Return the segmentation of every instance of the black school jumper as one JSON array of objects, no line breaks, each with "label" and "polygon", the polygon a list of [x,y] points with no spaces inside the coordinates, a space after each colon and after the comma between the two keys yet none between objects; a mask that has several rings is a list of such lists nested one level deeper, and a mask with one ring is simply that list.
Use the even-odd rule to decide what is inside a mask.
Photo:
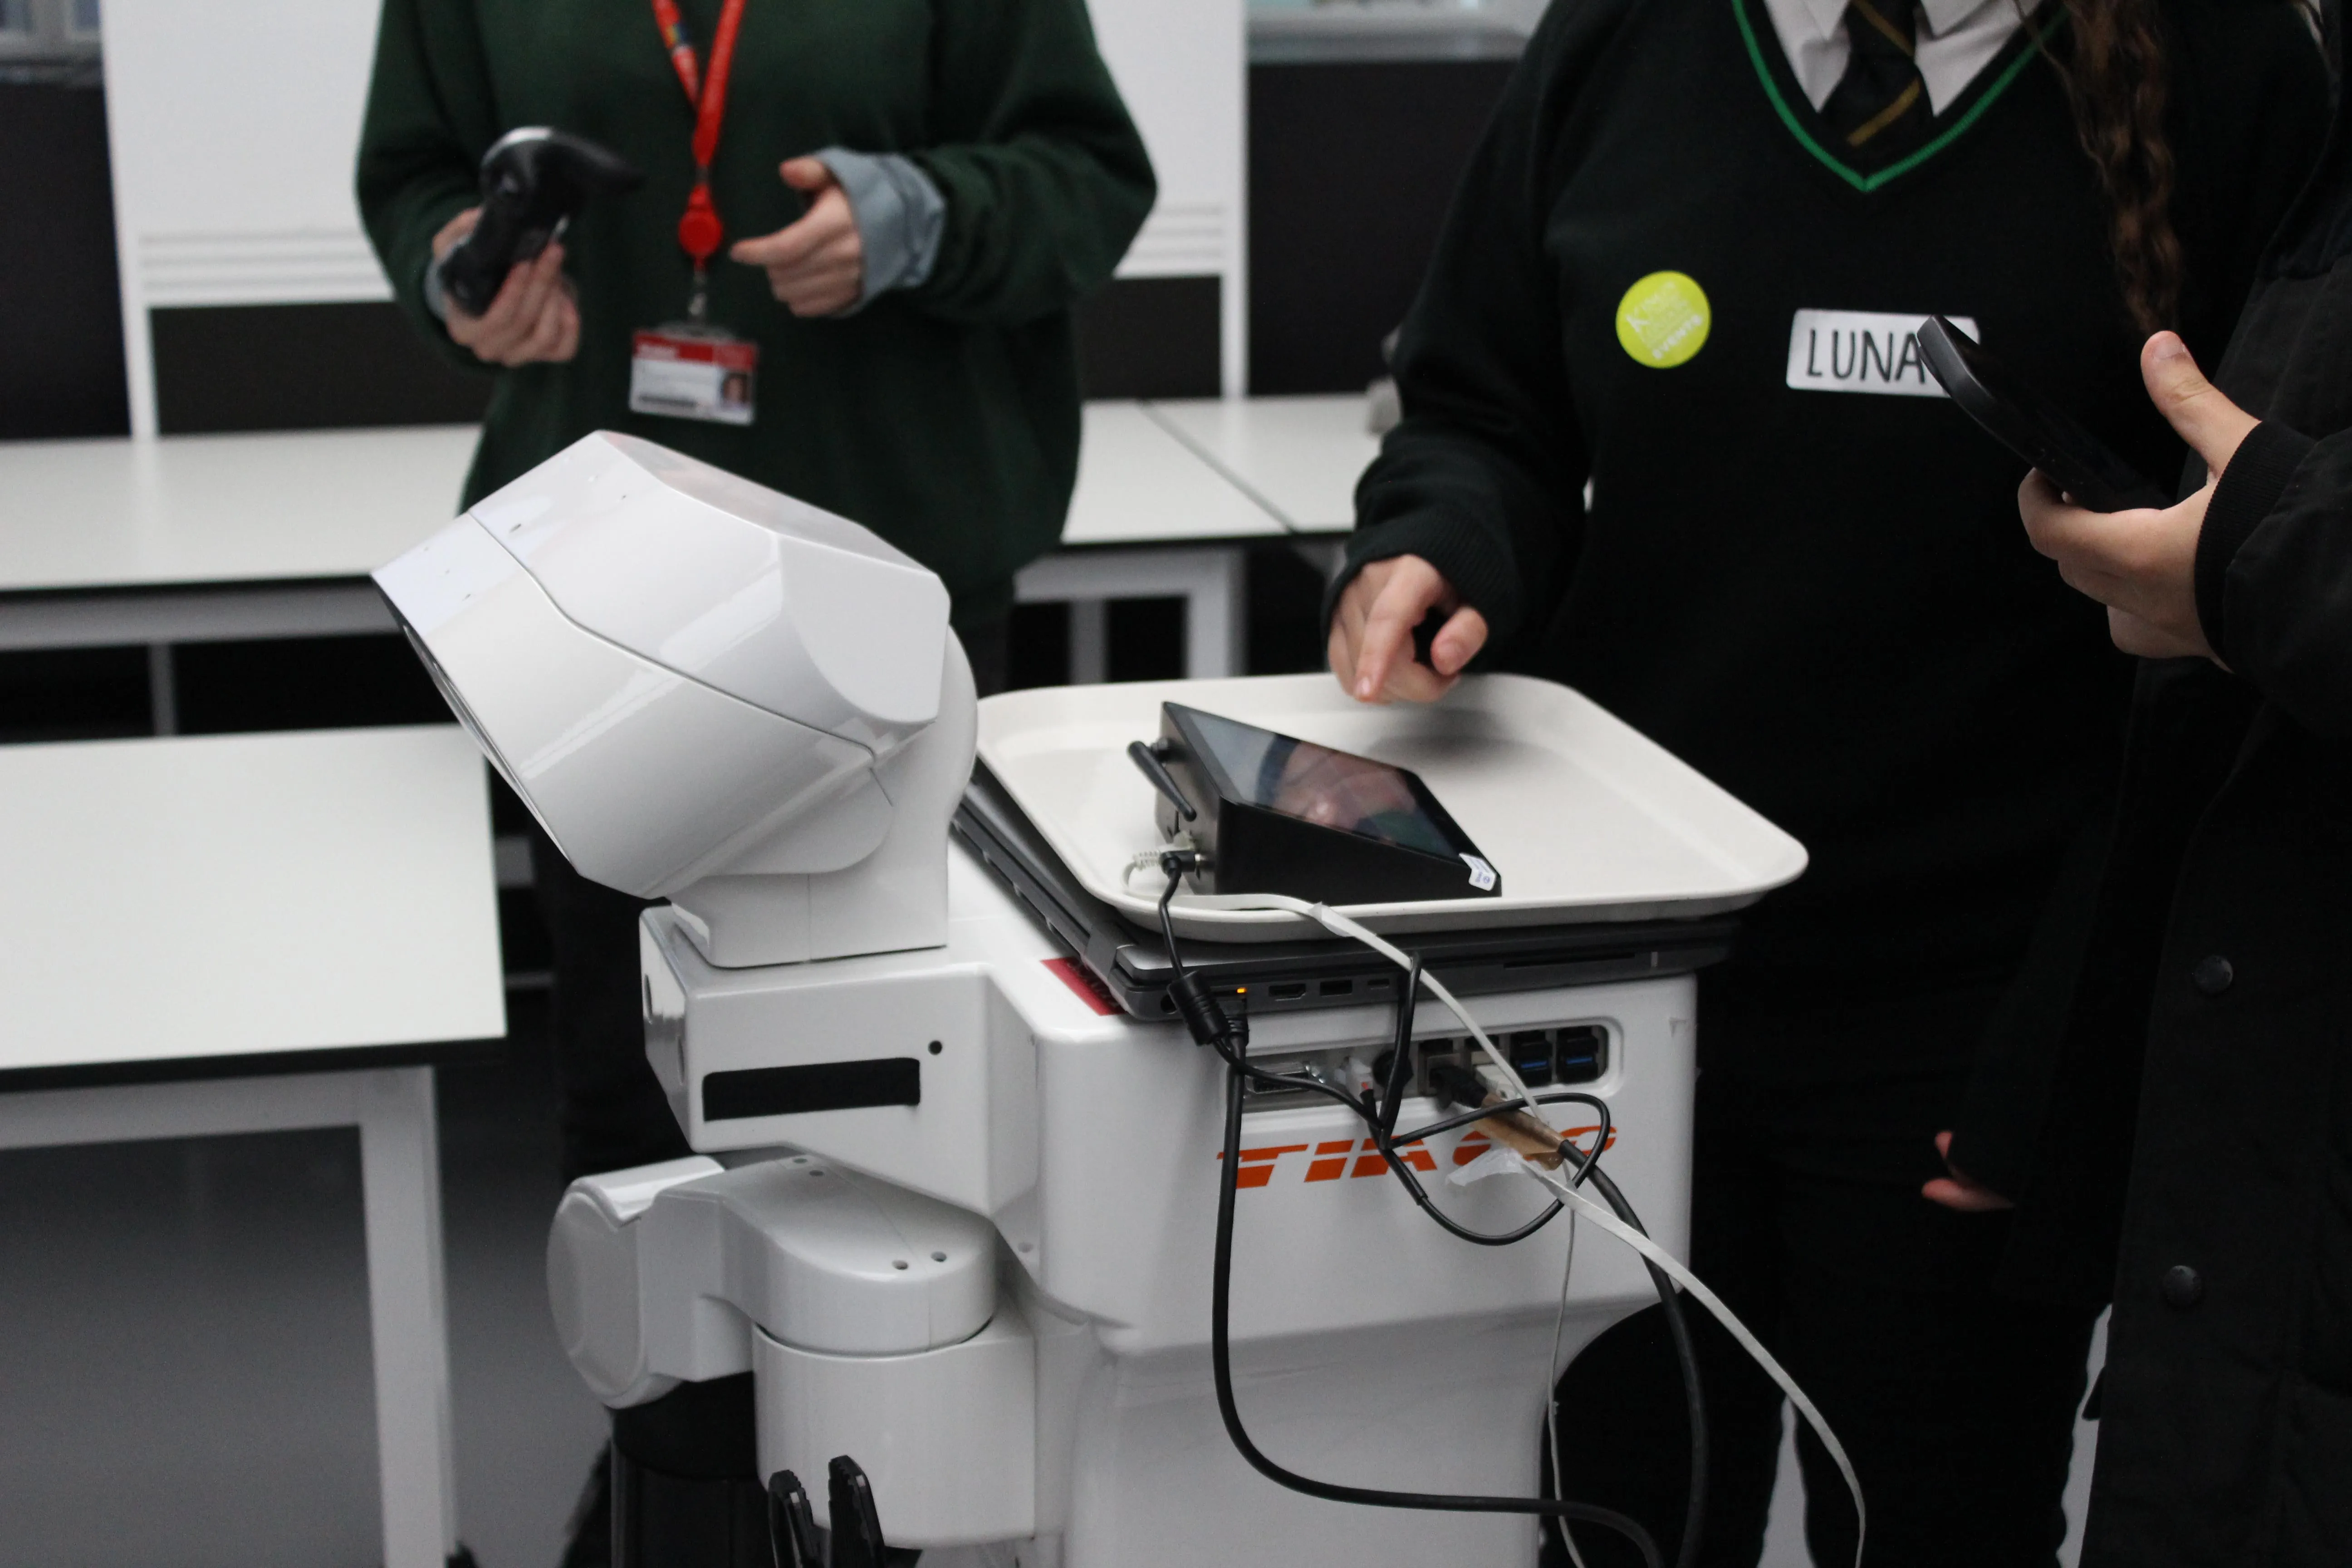
[{"label": "black school jumper", "polygon": [[[2066,53],[2064,23],[2045,11],[1942,113],[1921,150],[1875,174],[1844,166],[1792,79],[1759,0],[1560,0],[1534,39],[1466,179],[1397,355],[1405,417],[1362,482],[1349,566],[1411,552],[1433,561],[1494,624],[1493,663],[1570,682],[1647,732],[1807,843],[1812,869],[1755,910],[1734,962],[1704,978],[1692,1262],[1780,1352],[1841,1432],[1871,1496],[1873,1560],[1908,1568],[2050,1562],[2089,1313],[2000,1302],[1984,1288],[2008,1222],[1946,1213],[1918,1196],[1995,1012],[2028,950],[2057,867],[2111,792],[2128,677],[2097,608],[2061,584],[2017,525],[2018,463],[1940,398],[1790,388],[1797,311],[1949,312],[2152,476],[2177,473],[2179,451],[2146,402],[2105,239],[2106,213],[2048,57]],[[2318,53],[2284,5],[2183,0],[2167,7],[2189,342],[2215,351],[2316,145],[2327,91]],[[1681,1511],[1683,1435],[1671,1362],[1650,1312],[1597,1342],[1563,1384],[1572,1421],[1609,1437],[1567,1456],[1570,1495],[1635,1513],[1672,1552]],[[1714,1333],[1706,1337],[1716,1472],[1706,1562],[1755,1562],[1777,1447],[1778,1396]],[[1637,362],[1620,341],[1621,303],[1637,280],[1666,269],[1690,275],[1709,302],[1704,345],[1671,369]],[[1852,1516],[1824,1455],[1806,1445],[1819,1561],[1851,1561]],[[1593,1531],[1588,1563],[1634,1561]]]}]

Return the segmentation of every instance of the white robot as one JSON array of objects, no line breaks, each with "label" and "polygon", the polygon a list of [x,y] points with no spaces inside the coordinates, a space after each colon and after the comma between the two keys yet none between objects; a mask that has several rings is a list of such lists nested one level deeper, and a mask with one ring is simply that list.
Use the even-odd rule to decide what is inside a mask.
[{"label": "white robot", "polygon": [[[623,1563],[905,1563],[1065,1568],[1533,1562],[1537,1515],[1368,1505],[1289,1489],[1244,1458],[1219,1403],[1211,1310],[1229,1092],[1243,1097],[1230,1187],[1229,1370],[1234,1416],[1272,1465],[1343,1489],[1534,1499],[1552,1374],[1591,1336],[1657,1296],[1642,1258],[1586,1228],[1570,1270],[1573,1213],[1509,1247],[1471,1246],[1432,1221],[1390,1169],[1402,1163],[1456,1226],[1494,1234],[1526,1226],[1556,1197],[1520,1179],[1456,1183],[1492,1144],[1462,1124],[1384,1154],[1358,1110],[1305,1080],[1385,1096],[1407,1130],[1449,1119],[1432,1089],[1501,1081],[1459,1018],[1424,998],[1392,1076],[1402,976],[1361,952],[1332,980],[1329,942],[1291,910],[1181,895],[1174,937],[1194,955],[1319,953],[1323,977],[1225,988],[1235,1051],[1273,1077],[1244,1085],[1174,1017],[1125,1005],[1027,888],[950,836],[979,750],[1076,878],[1144,929],[1159,887],[1151,786],[1119,756],[1165,700],[1397,754],[1439,786],[1524,897],[1360,914],[1393,936],[1719,913],[1800,871],[1801,847],[1561,688],[1494,677],[1429,713],[1354,709],[1315,678],[1017,693],[980,706],[937,578],[861,528],[633,437],[586,437],[376,574],[455,711],[564,852],[592,879],[667,902],[641,926],[647,1052],[697,1156],[574,1183],[555,1218],[548,1268],[556,1323],[581,1375],[622,1422],[749,1379],[740,1421],[739,1475],[699,1478],[714,1517],[682,1523],[640,1477],[617,1489]],[[1489,976],[1465,1005],[1536,1086],[1573,1082],[1587,1099],[1539,1107],[1571,1138],[1611,1127],[1603,1165],[1668,1255],[1683,1247],[1696,1016],[1692,968],[1720,938],[1698,933]]]}]

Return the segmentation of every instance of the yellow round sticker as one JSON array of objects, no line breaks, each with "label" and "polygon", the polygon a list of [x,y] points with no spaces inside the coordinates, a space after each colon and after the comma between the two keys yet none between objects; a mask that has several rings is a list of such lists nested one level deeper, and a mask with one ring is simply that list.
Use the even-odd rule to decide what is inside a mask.
[{"label": "yellow round sticker", "polygon": [[1706,341],[1711,321],[1709,303],[1698,282],[1683,272],[1669,270],[1651,273],[1635,281],[1622,298],[1616,318],[1617,335],[1623,348],[1637,363],[1654,368],[1670,368],[1683,364],[1696,354]]}]

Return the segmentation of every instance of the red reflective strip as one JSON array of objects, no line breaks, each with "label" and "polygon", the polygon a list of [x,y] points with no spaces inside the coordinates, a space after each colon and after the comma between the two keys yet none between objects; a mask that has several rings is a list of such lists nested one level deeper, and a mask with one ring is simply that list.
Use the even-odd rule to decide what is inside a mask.
[{"label": "red reflective strip", "polygon": [[[1265,1187],[1268,1184],[1280,1156],[1288,1152],[1306,1152],[1307,1144],[1240,1150],[1236,1180],[1237,1188]],[[1222,1150],[1215,1155],[1220,1162],[1224,1157]]]},{"label": "red reflective strip", "polygon": [[1075,960],[1065,957],[1041,961],[1045,966],[1058,978],[1098,1016],[1116,1016],[1120,1010],[1102,982]]},{"label": "red reflective strip", "polygon": [[1318,1143],[1314,1150],[1318,1156],[1339,1156],[1335,1158],[1319,1157],[1310,1164],[1305,1178],[1309,1183],[1339,1179],[1346,1170],[1347,1157],[1355,1148],[1355,1140],[1350,1139]]}]

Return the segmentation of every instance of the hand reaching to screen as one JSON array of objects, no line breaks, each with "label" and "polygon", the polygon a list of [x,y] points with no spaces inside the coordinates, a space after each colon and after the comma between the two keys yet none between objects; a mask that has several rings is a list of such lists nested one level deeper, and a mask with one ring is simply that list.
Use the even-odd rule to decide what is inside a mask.
[{"label": "hand reaching to screen", "polygon": [[[1331,669],[1349,694],[1361,702],[1433,701],[1454,687],[1465,668],[1486,642],[1490,631],[1483,614],[1465,605],[1456,590],[1436,568],[1419,556],[1405,555],[1368,563],[1343,591],[1330,623],[1327,651]],[[1414,658],[1413,632],[1433,609],[1447,615],[1432,645],[1430,666]]]},{"label": "hand reaching to screen", "polygon": [[[453,298],[444,297],[445,324],[452,339],[488,363],[509,367],[535,362],[569,362],[577,352],[580,322],[576,300],[562,270],[564,252],[561,243],[551,243],[537,258],[513,266],[489,306],[478,316],[467,314]],[[437,261],[472,231],[481,210],[476,206],[457,215],[436,235],[432,248]]]},{"label": "hand reaching to screen", "polygon": [[2012,1201],[1965,1173],[1950,1163],[1949,1151],[1954,1133],[1948,1131],[1937,1133],[1934,1141],[1939,1156],[1943,1157],[1948,1175],[1932,1179],[1922,1187],[1922,1195],[1942,1206],[1962,1213],[1988,1213],[2013,1208]]},{"label": "hand reaching to screen", "polygon": [[2107,606],[2111,638],[2125,652],[2149,658],[2196,656],[2216,658],[2198,616],[2194,583],[2195,563],[2204,516],[2219,479],[2244,437],[2260,422],[2240,409],[2206,379],[2177,334],[2166,331],[2150,337],[2140,355],[2144,379],[2153,403],[2206,464],[2210,478],[2203,487],[2173,507],[2101,514],[2070,504],[2040,471],[2030,472],[2020,493],[2021,513],[2033,547],[2058,563],[2062,577],[2072,586]]},{"label": "hand reaching to screen", "polygon": [[774,233],[737,242],[729,252],[731,260],[765,269],[774,296],[798,317],[834,315],[857,303],[863,286],[862,240],[849,200],[826,165],[814,157],[791,159],[779,166],[784,184],[811,196],[809,209],[796,221]]}]

